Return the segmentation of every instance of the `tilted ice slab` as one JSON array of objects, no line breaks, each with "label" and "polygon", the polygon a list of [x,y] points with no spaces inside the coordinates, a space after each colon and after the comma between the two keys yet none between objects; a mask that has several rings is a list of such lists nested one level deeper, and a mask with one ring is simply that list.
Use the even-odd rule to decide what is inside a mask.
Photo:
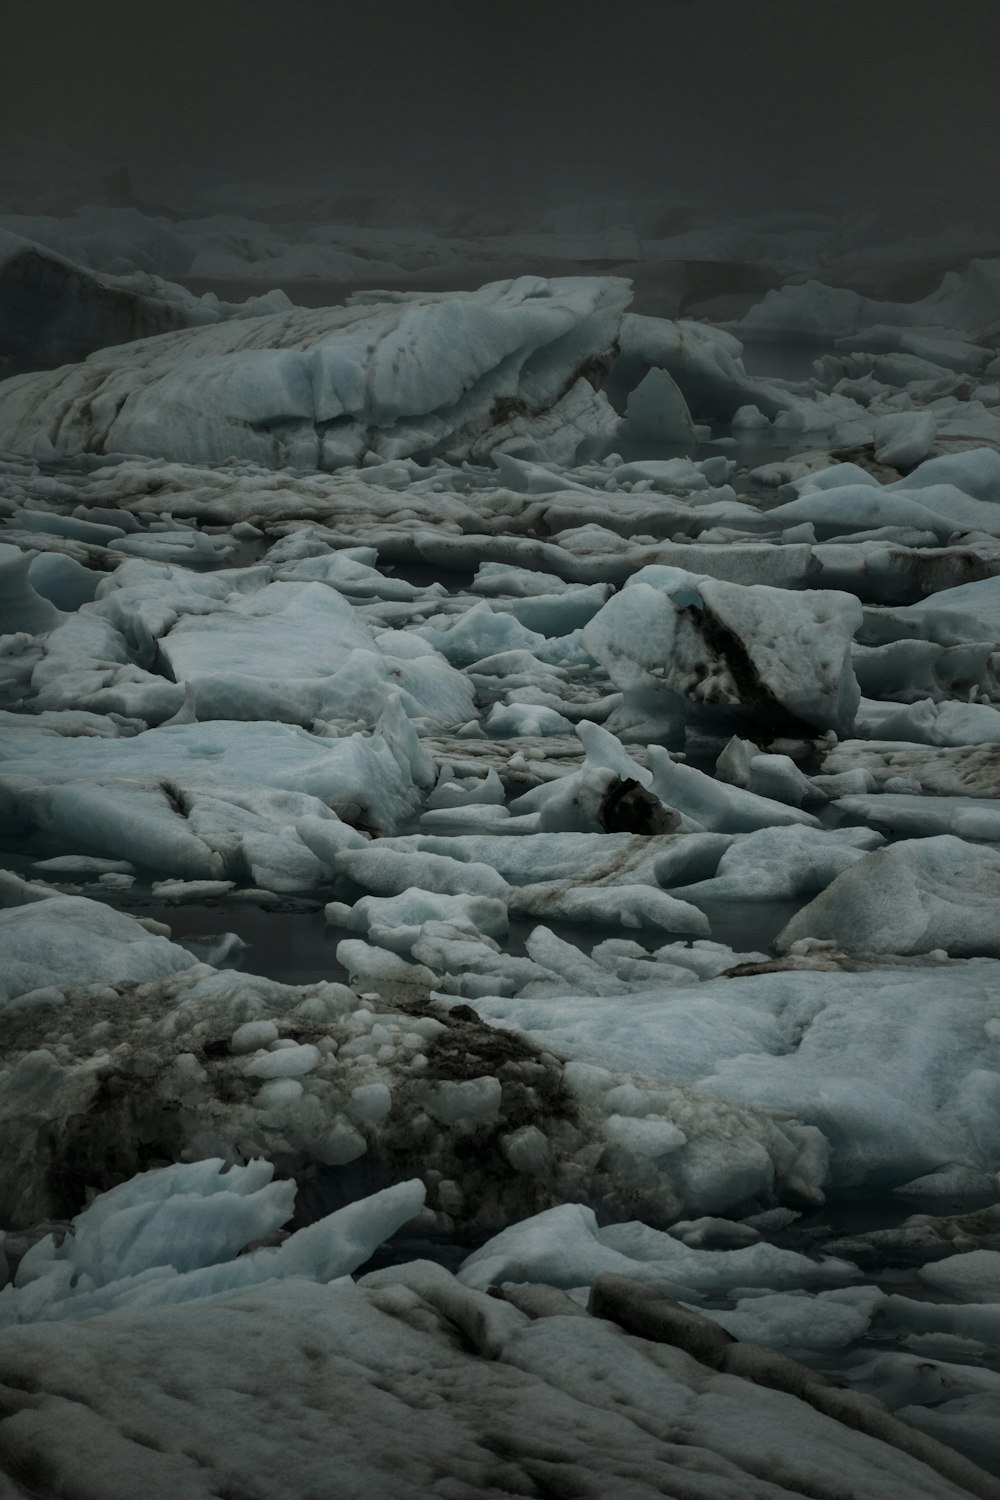
[{"label": "tilted ice slab", "polygon": [[415,813],[434,780],[434,767],[397,702],[391,700],[374,734],[327,739],[286,724],[221,722],[164,726],[125,738],[76,738],[0,727],[0,811],[9,827],[46,831],[68,847],[84,846],[89,853],[130,860],[161,874],[193,879],[241,878],[249,873],[258,886],[290,891],[311,887],[327,877],[328,866],[297,831],[297,824],[320,825],[320,847],[366,846],[365,839],[339,819],[389,833]]},{"label": "tilted ice slab", "polygon": [[112,972],[123,980],[144,981],[160,978],[192,967],[198,962],[192,953],[160,936],[151,934],[132,919],[104,905],[30,885],[5,872],[0,872],[0,1002],[37,989],[98,982]]},{"label": "tilted ice slab", "polygon": [[956,534],[978,530],[993,536],[1000,535],[1000,508],[995,503],[976,499],[953,485],[945,484],[909,489],[858,483],[807,494],[778,506],[768,512],[768,520],[788,529],[809,522],[817,541],[826,541],[836,536],[889,526],[928,532],[943,545]]},{"label": "tilted ice slab", "polygon": [[[864,637],[872,644],[913,639],[935,642],[945,647],[960,646],[969,642],[990,641],[994,646],[1000,634],[1000,577],[991,577],[939,591],[911,606],[870,610],[866,612]],[[1000,503],[991,506],[996,515],[994,525],[1000,528]]]},{"label": "tilted ice slab", "polygon": [[[216,323],[228,317],[275,312],[289,305],[285,294],[276,290],[241,306],[193,296],[182,287],[149,273],[113,274],[88,268],[80,260],[0,227],[0,308],[5,330],[5,353],[13,355],[23,368],[48,367],[84,357],[95,350],[168,331]],[[161,243],[169,236],[161,220],[158,227]]]},{"label": "tilted ice slab", "polygon": [[582,631],[583,644],[625,694],[624,714],[654,717],[682,726],[687,719],[721,714],[788,718],[843,734],[850,730],[860,698],[850,659],[851,638],[862,622],[861,606],[851,595],[820,590],[801,592],[723,582],[675,568],[648,567],[635,574]]},{"label": "tilted ice slab", "polygon": [[441,452],[460,458],[487,452],[506,437],[535,435],[559,458],[572,458],[588,437],[606,438],[618,425],[610,405],[581,377],[611,350],[632,289],[620,279],[520,277],[467,293],[383,295],[383,302],[362,298],[340,309],[298,310],[165,335],[96,354],[79,366],[11,379],[0,387],[0,448],[48,456],[121,452],[216,464],[234,457],[307,469],[333,469],[373,454],[386,458]]},{"label": "tilted ice slab", "polygon": [[662,746],[652,745],[647,748],[647,756],[652,772],[650,787],[667,806],[674,808],[698,827],[711,832],[728,833],[747,833],[766,828],[795,826],[809,828],[819,828],[816,817],[800,808],[719,779],[682,762],[673,760]]},{"label": "tilted ice slab", "polygon": [[[869,854],[841,874],[807,906],[796,914],[777,938],[782,950],[802,938],[835,940],[842,949],[854,952],[912,954],[941,950],[953,956],[982,955],[1000,957],[1000,854],[995,847],[976,845],[947,834],[907,840]],[[881,798],[843,800],[851,809],[867,802],[878,803]],[[994,834],[1000,834],[1000,812],[993,812]]]},{"label": "tilted ice slab", "polygon": [[[671,833],[680,827],[682,820],[674,810],[666,807],[649,789],[653,779],[652,772],[634,760],[616,738],[596,724],[585,719],[576,726],[576,733],[585,751],[581,769],[540,785],[510,801],[509,810],[514,816],[507,826],[525,836],[531,832],[606,832],[627,830],[648,834]],[[608,821],[614,807],[625,810],[625,820],[616,824]],[[427,814],[420,822],[430,833],[436,830]],[[457,833],[465,833],[460,816],[455,827]],[[507,713],[517,710],[518,705],[512,704]],[[505,832],[503,823],[496,831]],[[490,728],[496,717],[491,715]]]},{"label": "tilted ice slab", "polygon": [[820,891],[844,871],[851,868],[882,840],[880,835],[866,829],[822,830],[796,827],[761,829],[734,840],[722,854],[714,876],[672,890],[672,894],[694,902],[704,899],[746,900],[788,899]]},{"label": "tilted ice slab", "polygon": [[237,1296],[249,1288],[294,1276],[326,1283],[348,1275],[387,1238],[422,1209],[426,1193],[420,1181],[403,1182],[354,1203],[288,1236],[279,1246],[247,1250],[252,1243],[276,1234],[292,1215],[296,1193],[294,1180],[273,1181],[274,1165],[260,1158],[223,1170],[223,1160],[210,1158],[142,1173],[98,1196],[74,1221],[58,1247],[50,1234],[35,1243],[21,1260],[11,1284],[0,1292],[0,1328],[29,1322],[87,1318],[107,1312]]}]

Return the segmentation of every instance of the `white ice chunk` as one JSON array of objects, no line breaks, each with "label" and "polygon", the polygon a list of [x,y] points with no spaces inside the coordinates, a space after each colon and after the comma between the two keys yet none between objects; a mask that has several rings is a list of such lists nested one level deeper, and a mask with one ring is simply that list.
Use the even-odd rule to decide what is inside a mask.
[{"label": "white ice chunk", "polygon": [[195,711],[200,719],[281,719],[310,724],[316,718],[378,719],[389,692],[396,692],[411,717],[431,717],[449,728],[468,721],[474,710],[472,687],[432,651],[409,658],[393,650],[393,637],[383,634],[377,642],[349,602],[333,588],[320,583],[275,582],[261,589],[225,600],[219,610],[184,615],[162,640],[161,649],[177,681],[193,684]]},{"label": "white ice chunk", "polygon": [[280,1110],[293,1109],[299,1102],[303,1094],[303,1085],[294,1077],[279,1077],[265,1082],[257,1092],[255,1099],[258,1108],[269,1110]]},{"label": "white ice chunk", "polygon": [[351,907],[338,903],[329,903],[325,910],[326,918],[331,924],[362,933],[376,946],[388,948],[405,956],[409,955],[428,922],[444,922],[472,933],[500,940],[507,936],[509,925],[506,904],[495,898],[482,895],[450,895],[426,891],[413,887],[391,897],[364,896]]},{"label": "white ice chunk", "polygon": [[[781,1293],[740,1299],[734,1311],[698,1309],[738,1339],[773,1349],[834,1350],[846,1347],[865,1333],[884,1296],[877,1288],[848,1289],[847,1295],[839,1291],[821,1292],[814,1296]],[[856,1300],[854,1293],[863,1290],[867,1295],[860,1301]]]},{"label": "white ice chunk", "polygon": [[812,814],[718,780],[695,768],[676,761],[660,746],[653,745],[646,753],[653,776],[651,789],[668,806],[674,808],[710,832],[743,833],[770,827],[797,825],[809,828],[819,828],[818,821]]},{"label": "white ice chunk", "polygon": [[752,743],[734,736],[720,754],[716,764],[715,774],[717,778],[760,795],[796,806],[823,800],[823,795],[788,755],[764,754]]},{"label": "white ice chunk", "polygon": [[851,664],[850,643],[862,620],[860,605],[851,595],[820,590],[794,592],[760,585],[742,586],[672,568],[648,567],[637,572],[582,631],[582,642],[625,693],[625,704],[641,714],[644,704],[661,702],[663,712],[678,719],[717,712],[774,713],[776,708],[819,728],[849,732],[861,697]]}]

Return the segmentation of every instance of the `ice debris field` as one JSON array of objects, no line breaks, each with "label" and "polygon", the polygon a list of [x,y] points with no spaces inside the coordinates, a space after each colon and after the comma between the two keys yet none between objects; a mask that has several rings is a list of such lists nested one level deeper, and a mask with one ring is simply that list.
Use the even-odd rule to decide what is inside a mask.
[{"label": "ice debris field", "polygon": [[[433,235],[405,257],[388,230],[276,248],[274,229],[190,228],[96,209],[85,223],[7,218],[0,240],[0,297],[16,287],[26,332],[0,393],[0,1484],[5,1498],[565,1496],[918,1500],[1000,1493],[1000,260],[975,259],[916,301],[871,297],[814,279],[781,285],[717,322],[633,311],[629,277],[515,274],[468,291],[356,290],[334,307],[299,306],[265,286],[315,275],[357,281],[434,264]],[[750,350],[762,339],[822,342],[807,379],[754,373]],[[146,270],[107,271],[127,246],[132,264],[260,285],[250,301],[197,295]],[[556,223],[505,254],[569,259]],[[615,231],[596,228],[588,254],[607,261]]]}]

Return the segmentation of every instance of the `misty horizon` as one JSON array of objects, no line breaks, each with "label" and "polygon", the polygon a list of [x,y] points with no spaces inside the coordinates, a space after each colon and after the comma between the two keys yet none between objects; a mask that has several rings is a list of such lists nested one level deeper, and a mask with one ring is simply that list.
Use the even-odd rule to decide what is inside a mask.
[{"label": "misty horizon", "polygon": [[414,7],[295,0],[283,10],[219,0],[209,8],[183,1],[171,8],[169,27],[117,0],[83,11],[62,3],[38,5],[8,22],[8,55],[17,59],[1,100],[4,209],[31,212],[33,200],[59,188],[58,157],[64,155],[65,195],[87,202],[85,174],[73,157],[127,172],[137,196],[164,210],[225,207],[227,184],[271,183],[296,201],[307,195],[411,197],[454,201],[526,222],[555,204],[604,198],[673,198],[725,215],[789,209],[829,213],[888,212],[914,223],[993,216],[991,186],[1000,165],[1000,112],[992,75],[1000,44],[1000,10],[986,0],[964,0],[947,29],[935,4],[885,0],[875,9],[856,0],[808,7],[777,0],[761,7],[732,0],[669,4],[513,4],[496,11],[437,0]]}]

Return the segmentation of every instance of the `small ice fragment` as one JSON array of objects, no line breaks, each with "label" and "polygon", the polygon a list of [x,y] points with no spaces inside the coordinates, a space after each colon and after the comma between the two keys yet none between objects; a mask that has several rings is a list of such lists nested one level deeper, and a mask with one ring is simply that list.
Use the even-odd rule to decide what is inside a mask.
[{"label": "small ice fragment", "polygon": [[540,1176],[550,1167],[551,1155],[549,1144],[543,1133],[535,1125],[526,1125],[509,1134],[501,1137],[500,1142],[501,1151],[515,1171],[527,1173]]},{"label": "small ice fragment", "polygon": [[228,880],[192,880],[172,879],[154,882],[152,886],[152,893],[162,900],[183,901],[202,901],[220,896],[233,889],[235,882]]},{"label": "small ice fragment", "polygon": [[655,1158],[675,1151],[686,1144],[687,1138],[683,1131],[671,1122],[653,1118],[634,1118],[613,1114],[605,1121],[605,1134],[612,1143],[622,1147],[635,1156]]},{"label": "small ice fragment", "polygon": [[321,1055],[314,1045],[306,1043],[255,1056],[246,1063],[243,1070],[245,1076],[272,1079],[294,1078],[305,1075],[317,1067],[321,1060]]},{"label": "small ice fragment", "polygon": [[230,1052],[237,1055],[249,1053],[266,1047],[279,1036],[278,1026],[271,1020],[258,1020],[244,1023],[233,1032],[230,1042]]},{"label": "small ice fragment", "polygon": [[367,1147],[364,1137],[343,1118],[339,1117],[323,1142],[314,1146],[314,1153],[318,1159],[329,1165],[337,1166],[346,1164],[357,1159],[365,1154]]},{"label": "small ice fragment", "polygon": [[271,1109],[292,1106],[297,1102],[304,1092],[302,1084],[293,1078],[282,1077],[272,1079],[264,1083],[258,1091],[255,1101],[258,1107]]},{"label": "small ice fragment", "polygon": [[358,1086],[351,1090],[350,1112],[355,1119],[361,1123],[372,1125],[380,1124],[390,1112],[392,1101],[391,1092],[387,1085],[379,1082]]},{"label": "small ice fragment", "polygon": [[459,1121],[472,1121],[481,1119],[495,1112],[499,1107],[501,1099],[501,1086],[499,1080],[490,1075],[459,1082],[443,1081],[432,1090],[425,1101],[427,1111],[444,1124],[453,1124]]}]

